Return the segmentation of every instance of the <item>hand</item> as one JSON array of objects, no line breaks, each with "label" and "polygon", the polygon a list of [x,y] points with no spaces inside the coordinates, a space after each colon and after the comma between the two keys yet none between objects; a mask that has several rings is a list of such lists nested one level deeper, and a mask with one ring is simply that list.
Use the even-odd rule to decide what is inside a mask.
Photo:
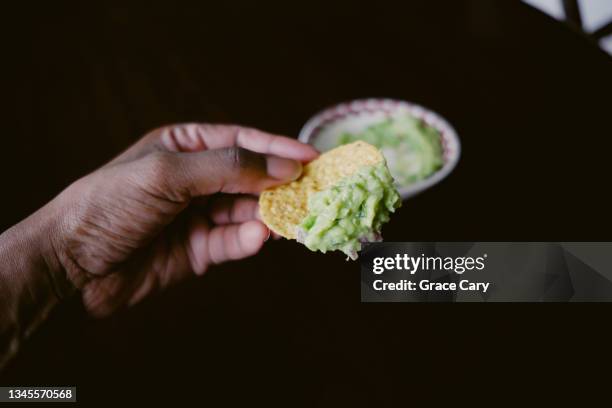
[{"label": "hand", "polygon": [[46,264],[54,265],[53,280],[66,279],[82,291],[83,303],[90,313],[97,316],[108,315],[119,308],[134,304],[153,292],[194,274],[203,274],[212,264],[243,258],[257,253],[271,232],[258,219],[257,201],[254,197],[240,194],[253,194],[271,186],[296,179],[301,173],[302,164],[318,156],[313,148],[291,139],[235,126],[187,124],[167,127],[153,131],[121,155],[103,167],[71,185],[36,215],[48,232],[52,257]]}]

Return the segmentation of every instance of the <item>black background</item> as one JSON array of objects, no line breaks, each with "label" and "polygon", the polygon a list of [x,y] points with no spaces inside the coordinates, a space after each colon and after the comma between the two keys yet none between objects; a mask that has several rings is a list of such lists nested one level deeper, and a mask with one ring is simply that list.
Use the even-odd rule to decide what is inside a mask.
[{"label": "black background", "polygon": [[[588,39],[517,1],[257,2],[140,3],[42,2],[3,7],[2,42],[2,159],[0,165],[3,183],[1,229],[9,227],[45,203],[72,181],[102,164],[150,129],[167,123],[190,121],[234,122],[294,136],[313,113],[331,104],[355,98],[378,96],[406,99],[433,108],[456,126],[464,150],[458,167],[442,184],[407,202],[384,231],[388,241],[610,240],[611,59]],[[490,404],[537,395],[544,400],[594,397],[606,376],[579,390],[577,383],[610,363],[609,307],[604,305],[499,305],[359,304],[359,267],[337,255],[312,254],[293,242],[273,242],[252,259],[215,268],[202,279],[190,281],[123,313],[99,322],[85,317],[77,301],[62,306],[26,346],[21,354],[0,377],[1,384],[76,385],[80,402],[187,400],[198,402],[284,401],[286,405],[370,405],[463,399]]]}]

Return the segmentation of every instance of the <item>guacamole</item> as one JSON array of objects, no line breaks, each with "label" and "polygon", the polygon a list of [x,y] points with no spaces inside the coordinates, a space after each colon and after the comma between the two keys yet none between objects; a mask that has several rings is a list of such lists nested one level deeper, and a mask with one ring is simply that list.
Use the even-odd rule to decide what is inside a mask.
[{"label": "guacamole", "polygon": [[339,250],[345,253],[350,259],[356,259],[362,242],[372,242],[381,240],[380,232],[383,224],[389,221],[389,215],[402,204],[398,193],[394,186],[393,179],[384,160],[375,165],[364,166],[352,175],[346,177],[332,187],[314,194],[308,199],[308,214],[299,226],[298,239],[311,250],[324,252],[334,250]]},{"label": "guacamole", "polygon": [[387,119],[375,124],[371,125],[362,132],[341,134],[338,140],[339,145],[351,143],[357,140],[362,140],[376,146],[383,152],[392,175],[399,186],[407,186],[428,177],[443,166],[443,155],[439,132],[434,128],[428,125],[423,121],[408,114]]}]

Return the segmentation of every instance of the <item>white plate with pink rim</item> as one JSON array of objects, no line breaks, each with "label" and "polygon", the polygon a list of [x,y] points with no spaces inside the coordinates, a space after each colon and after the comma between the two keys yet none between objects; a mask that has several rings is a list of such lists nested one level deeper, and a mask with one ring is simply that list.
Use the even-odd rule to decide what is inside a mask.
[{"label": "white plate with pink rim", "polygon": [[332,149],[338,145],[340,136],[344,133],[357,133],[366,129],[367,127],[386,119],[407,114],[421,120],[438,131],[442,148],[443,166],[428,177],[407,186],[399,186],[398,190],[403,199],[414,196],[438,183],[452,172],[458,162],[461,151],[460,141],[455,130],[446,120],[436,113],[420,105],[400,100],[371,98],[351,101],[332,106],[316,114],[304,125],[299,134],[299,141],[313,145],[321,151]]}]

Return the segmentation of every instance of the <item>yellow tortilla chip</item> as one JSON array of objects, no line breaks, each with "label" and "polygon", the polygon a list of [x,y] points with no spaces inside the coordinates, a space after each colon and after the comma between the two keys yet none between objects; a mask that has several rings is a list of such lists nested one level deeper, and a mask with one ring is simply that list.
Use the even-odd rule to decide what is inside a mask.
[{"label": "yellow tortilla chip", "polygon": [[384,160],[383,156],[377,148],[363,141],[359,141],[338,147],[323,154],[318,158],[305,166],[302,176],[296,181],[269,189],[262,192],[259,201],[260,214],[263,221],[271,230],[286,238],[295,239],[297,234],[297,227],[308,214],[308,198],[313,194],[326,189],[336,184],[342,179],[355,173],[363,166],[375,165]]}]

